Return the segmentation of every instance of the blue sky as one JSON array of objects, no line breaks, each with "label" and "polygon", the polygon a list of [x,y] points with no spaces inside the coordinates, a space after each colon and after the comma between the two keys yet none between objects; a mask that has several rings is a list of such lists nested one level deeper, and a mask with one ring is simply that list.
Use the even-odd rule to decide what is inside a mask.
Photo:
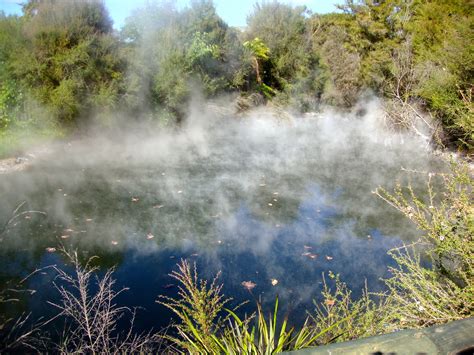
[{"label": "blue sky", "polygon": [[[252,12],[253,6],[256,0],[214,0],[215,5],[218,13],[230,26],[244,26],[246,23],[246,17]],[[114,27],[118,29],[122,26],[126,17],[130,15],[131,11],[151,0],[105,0],[105,3],[114,22]],[[296,5],[305,5],[314,12],[320,13],[335,12],[335,4],[341,4],[344,0],[280,0],[280,2],[284,2]],[[22,0],[0,0],[0,10],[2,10],[7,14],[21,14],[21,6],[17,4],[22,2]],[[177,0],[178,6],[184,6],[190,2],[187,0]],[[61,0],[64,1],[74,1],[72,0]]]}]

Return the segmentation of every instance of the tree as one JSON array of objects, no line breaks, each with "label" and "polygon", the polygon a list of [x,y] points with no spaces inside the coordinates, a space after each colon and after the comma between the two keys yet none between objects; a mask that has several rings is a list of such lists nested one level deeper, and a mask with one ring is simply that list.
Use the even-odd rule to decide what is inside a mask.
[{"label": "tree", "polygon": [[237,36],[217,14],[212,1],[207,0],[191,1],[191,6],[179,11],[175,8],[174,4],[165,2],[150,4],[135,13],[127,20],[127,24],[122,32],[128,47],[128,53],[131,60],[129,79],[132,85],[129,85],[129,98],[146,107],[153,113],[160,112],[166,118],[171,115],[174,120],[180,121],[185,117],[188,104],[193,92],[200,91],[206,98],[230,90],[239,84],[238,80],[234,80],[235,73],[239,73],[241,64],[235,56],[239,56]]},{"label": "tree", "polygon": [[23,88],[20,79],[13,74],[13,61],[20,48],[25,45],[21,30],[21,19],[15,16],[5,16],[3,12],[0,12],[0,129],[6,129],[17,120],[23,104]]},{"label": "tree", "polygon": [[120,92],[123,63],[117,54],[117,43],[112,33],[112,23],[103,3],[98,0],[86,0],[79,2],[63,2],[52,0],[31,0],[24,5],[24,30],[29,43],[21,57],[17,58],[16,72],[24,77],[36,97],[42,104],[46,105],[61,123],[76,124],[79,117],[86,118],[97,110],[112,109],[117,105]]},{"label": "tree", "polygon": [[248,28],[246,35],[250,41],[258,37],[268,48],[271,55],[271,61],[272,65],[269,69],[267,84],[278,89],[282,89],[289,88],[293,82],[295,77],[306,75],[312,68],[313,61],[308,34],[305,16],[309,13],[305,7],[294,7],[274,1],[275,2],[264,2],[255,4],[254,12],[247,18]]}]

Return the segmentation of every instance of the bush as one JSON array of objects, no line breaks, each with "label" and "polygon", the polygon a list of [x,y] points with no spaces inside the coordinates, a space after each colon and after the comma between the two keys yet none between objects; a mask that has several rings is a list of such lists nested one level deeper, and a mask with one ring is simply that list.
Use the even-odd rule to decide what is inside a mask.
[{"label": "bush", "polygon": [[[452,162],[450,173],[427,173],[427,197],[423,199],[417,196],[410,185],[404,188],[398,185],[392,194],[379,187],[376,194],[413,221],[424,234],[419,242],[415,245],[394,249],[390,253],[397,263],[397,267],[389,268],[393,276],[385,281],[388,287],[391,305],[388,309],[392,325],[396,328],[428,326],[474,316],[474,309],[472,298],[474,291],[474,209],[472,203],[473,179],[467,164]],[[441,190],[438,194],[434,188],[435,180],[439,180]],[[426,266],[427,262],[432,264],[431,268]]]}]

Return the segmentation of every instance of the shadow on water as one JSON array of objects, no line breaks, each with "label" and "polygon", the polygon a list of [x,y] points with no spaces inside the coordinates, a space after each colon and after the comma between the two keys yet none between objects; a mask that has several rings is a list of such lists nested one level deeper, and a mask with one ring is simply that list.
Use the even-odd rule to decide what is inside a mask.
[{"label": "shadow on water", "polygon": [[[396,140],[390,132],[368,137],[363,122],[323,118],[318,120],[296,120],[291,124],[265,120],[236,121],[193,127],[180,133],[132,138],[125,136],[115,142],[97,138],[67,146],[53,159],[38,161],[29,171],[2,176],[0,182],[0,221],[6,220],[17,204],[26,200],[29,208],[46,212],[47,216],[26,214],[11,224],[1,237],[0,264],[0,286],[4,289],[38,268],[64,262],[58,253],[45,251],[61,244],[78,250],[83,257],[98,255],[97,261],[102,268],[116,266],[117,287],[130,287],[118,300],[129,307],[140,307],[137,318],[138,330],[158,329],[169,324],[171,314],[155,302],[158,295],[176,296],[177,288],[169,274],[182,257],[196,261],[201,277],[212,278],[220,269],[226,294],[233,297],[233,304],[251,300],[240,312],[254,311],[254,299],[261,299],[265,308],[270,306],[277,295],[295,323],[301,322],[306,311],[322,289],[322,274],[331,270],[340,275],[357,294],[363,287],[366,279],[372,291],[382,289],[380,278],[387,275],[387,267],[391,262],[386,250],[417,238],[417,231],[404,218],[370,193],[380,184],[390,188],[397,179],[407,179],[400,167],[431,170],[440,166],[415,140],[407,137]],[[28,288],[38,291],[22,299],[9,313],[28,311],[45,316],[55,313],[45,302],[56,298],[51,284],[54,274],[43,272],[30,279]],[[257,283],[251,294],[241,286],[242,280]],[[423,187],[415,175],[412,182],[417,189]],[[273,287],[271,279],[279,280]]]}]

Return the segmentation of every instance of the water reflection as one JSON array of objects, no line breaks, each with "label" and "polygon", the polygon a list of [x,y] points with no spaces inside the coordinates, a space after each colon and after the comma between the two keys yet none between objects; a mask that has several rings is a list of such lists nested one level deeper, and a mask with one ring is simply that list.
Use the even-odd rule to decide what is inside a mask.
[{"label": "water reflection", "polygon": [[[383,144],[392,134],[381,131],[369,138],[362,122],[344,121],[335,124],[329,118],[316,121],[301,120],[291,125],[265,120],[237,122],[217,122],[182,132],[137,139],[125,136],[119,141],[95,139],[66,147],[64,152],[53,159],[37,162],[29,171],[2,176],[0,182],[0,220],[5,221],[20,201],[27,201],[29,209],[45,211],[48,215],[26,215],[11,224],[1,237],[0,264],[0,282],[3,289],[13,280],[19,280],[41,266],[63,262],[60,255],[45,250],[61,245],[78,250],[83,257],[98,255],[97,263],[103,267],[117,266],[118,285],[131,288],[120,299],[127,305],[145,307],[137,319],[141,329],[158,328],[169,323],[170,313],[154,302],[158,294],[174,295],[176,289],[167,275],[181,258],[195,260],[203,277],[211,277],[221,269],[226,292],[233,297],[236,304],[246,299],[260,299],[268,306],[278,294],[283,304],[299,320],[321,289],[321,274],[330,270],[340,274],[357,293],[367,280],[372,289],[381,288],[379,278],[385,276],[389,259],[386,254],[387,249],[413,239],[417,232],[408,222],[370,192],[380,185],[391,187],[397,178],[405,179],[400,167],[429,168],[437,164],[428,154],[419,149],[421,143],[404,137],[404,144]],[[38,316],[52,312],[45,302],[54,297],[50,282],[54,276],[47,272],[31,279],[29,288],[40,290],[18,306],[18,310],[32,309]],[[250,292],[242,287],[242,281],[253,281],[257,286]],[[250,311],[254,306],[250,304],[241,311]],[[277,285],[272,285],[271,279],[279,280]]]}]

